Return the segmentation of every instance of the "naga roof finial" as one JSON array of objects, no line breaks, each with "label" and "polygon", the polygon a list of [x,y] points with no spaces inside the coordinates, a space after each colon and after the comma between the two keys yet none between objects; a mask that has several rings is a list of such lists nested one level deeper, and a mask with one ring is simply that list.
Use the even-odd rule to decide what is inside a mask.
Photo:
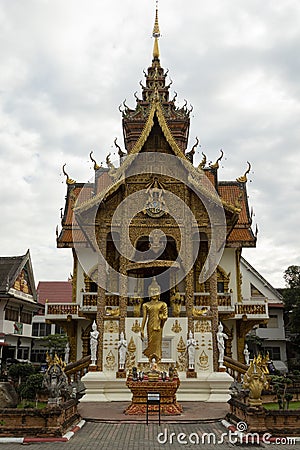
[{"label": "naga roof finial", "polygon": [[223,157],[224,153],[222,149],[220,150],[221,154],[220,156],[215,163],[210,165],[210,168],[213,169],[218,169],[219,167],[219,163]]},{"label": "naga roof finial", "polygon": [[207,159],[206,155],[202,152],[202,156],[203,156],[202,160],[199,165],[198,168],[200,169],[204,169],[207,161]]},{"label": "naga roof finial", "polygon": [[153,55],[153,59],[159,59],[160,54],[159,53],[158,39],[160,36],[160,31],[158,17],[158,0],[156,0],[156,10],[155,19],[152,36],[154,37],[155,41],[154,40]]},{"label": "naga roof finial", "polygon": [[114,144],[115,146],[118,150],[118,154],[121,158],[122,157],[126,155],[126,153],[122,151],[121,147],[117,144],[117,136],[114,141]]},{"label": "naga roof finial", "polygon": [[68,174],[66,173],[65,169],[66,163],[65,163],[62,168],[63,173],[66,177],[66,183],[67,185],[71,185],[76,183],[76,181],[70,178]]},{"label": "naga roof finial", "polygon": [[193,155],[194,157],[196,147],[199,145],[199,140],[197,136],[196,138],[196,142],[193,146],[191,150],[187,153],[186,154],[187,159],[191,162],[193,162]]},{"label": "naga roof finial", "polygon": [[239,176],[241,177],[236,178],[236,181],[240,183],[246,183],[247,181],[247,173],[248,175],[251,169],[251,165],[250,162],[247,161],[248,167],[244,174],[245,175]]},{"label": "naga roof finial", "polygon": [[99,169],[100,167],[97,163],[95,159],[92,157],[93,151],[91,151],[89,155],[91,160],[94,164],[94,169],[95,171]]}]

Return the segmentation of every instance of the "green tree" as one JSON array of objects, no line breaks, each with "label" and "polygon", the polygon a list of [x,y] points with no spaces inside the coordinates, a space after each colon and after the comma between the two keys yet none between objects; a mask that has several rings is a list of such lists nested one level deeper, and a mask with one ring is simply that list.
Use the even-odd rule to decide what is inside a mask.
[{"label": "green tree", "polygon": [[[287,287],[284,289],[279,289],[279,290],[283,297],[285,313],[285,328],[289,335],[289,339],[291,346],[288,346],[287,351],[292,350],[297,353],[300,345],[300,266],[293,265],[288,267],[284,273],[284,278],[286,282]],[[290,369],[291,368],[291,364],[289,364]]]},{"label": "green tree", "polygon": [[277,376],[272,376],[271,381],[271,385],[273,389],[273,390],[276,394],[279,407],[279,409],[281,409],[285,410],[289,409],[289,405],[294,395],[288,392],[288,387],[292,385],[292,380],[289,378],[285,376],[279,376],[275,375]]},{"label": "green tree", "polygon": [[293,340],[300,344],[300,266],[291,265],[287,268],[284,273],[284,278],[288,287],[280,290],[283,296],[285,308],[285,317],[286,327],[289,332],[292,333]]},{"label": "green tree", "polygon": [[284,274],[284,278],[288,288],[292,289],[296,288],[300,288],[300,266],[295,265],[291,265],[285,270]]},{"label": "green tree", "polygon": [[35,373],[35,369],[33,365],[29,363],[17,363],[11,365],[8,370],[8,374],[14,381],[19,387],[21,384],[26,378]]},{"label": "green tree", "polygon": [[47,348],[48,353],[54,355],[55,353],[59,355],[63,354],[64,353],[66,344],[68,340],[67,336],[63,334],[53,334],[55,335],[50,335],[43,337],[39,339],[39,344]]}]

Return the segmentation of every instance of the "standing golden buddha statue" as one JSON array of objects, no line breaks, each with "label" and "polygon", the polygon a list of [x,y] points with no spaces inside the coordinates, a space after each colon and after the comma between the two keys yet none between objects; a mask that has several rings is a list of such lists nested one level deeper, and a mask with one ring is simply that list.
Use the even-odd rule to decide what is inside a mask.
[{"label": "standing golden buddha statue", "polygon": [[162,359],[162,334],[164,325],[168,317],[168,308],[165,302],[160,301],[160,287],[155,278],[155,276],[148,290],[150,301],[143,304],[143,318],[141,328],[141,339],[144,340],[144,329],[147,320],[147,332],[148,346],[143,352],[144,355],[148,357],[150,362],[154,358],[157,363]]}]

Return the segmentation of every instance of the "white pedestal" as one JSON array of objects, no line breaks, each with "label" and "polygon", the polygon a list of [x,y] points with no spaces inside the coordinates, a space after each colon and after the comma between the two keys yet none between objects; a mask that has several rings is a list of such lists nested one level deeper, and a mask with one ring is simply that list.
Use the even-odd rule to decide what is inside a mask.
[{"label": "white pedestal", "polygon": [[131,401],[131,394],[130,390],[126,387],[126,379],[115,379],[115,372],[110,373],[96,372],[88,372],[81,380],[84,384],[86,388],[86,393],[79,402],[96,402],[119,401]]},{"label": "white pedestal", "polygon": [[229,388],[234,380],[227,372],[213,372],[208,376],[207,381],[210,387],[210,393],[209,397],[207,401],[210,402],[227,402],[230,398]]},{"label": "white pedestal", "polygon": [[[177,392],[177,399],[179,402],[188,401],[218,402],[226,402],[230,399],[229,389],[233,379],[227,372],[214,372],[206,374],[197,373],[197,378],[186,378],[185,373],[179,373],[180,386]],[[126,379],[116,379],[114,372],[90,372],[81,379],[86,388],[86,393],[80,402],[96,402],[119,401],[131,401],[131,393],[126,384]]]}]

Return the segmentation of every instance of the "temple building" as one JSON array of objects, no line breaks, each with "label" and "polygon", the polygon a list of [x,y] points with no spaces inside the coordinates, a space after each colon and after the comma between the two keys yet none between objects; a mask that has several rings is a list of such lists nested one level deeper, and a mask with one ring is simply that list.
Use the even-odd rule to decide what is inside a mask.
[{"label": "temple building", "polygon": [[[96,365],[86,376],[87,400],[123,400],[131,397],[119,369],[118,342],[123,331],[127,342],[126,370],[136,367],[143,371],[150,363],[144,352],[147,347],[147,332],[141,340],[141,330],[144,307],[155,290],[167,307],[168,317],[164,324],[162,339],[162,353],[159,363],[162,368],[176,367],[181,381],[178,393],[179,399],[216,401],[225,399],[232,379],[226,371],[227,366],[234,367],[235,362],[244,363],[245,335],[256,325],[266,323],[268,316],[268,303],[265,297],[243,297],[243,282],[241,274],[241,260],[242,248],[256,247],[256,234],[251,229],[252,217],[248,204],[247,177],[250,170],[249,162],[244,174],[231,181],[220,181],[219,166],[223,152],[215,163],[208,164],[206,154],[197,167],[193,164],[198,138],[193,145],[189,144],[190,112],[186,105],[179,107],[176,102],[176,93],[171,99],[167,71],[161,66],[159,48],[160,31],[157,10],[153,33],[154,42],[152,63],[145,74],[145,80],[134,108],[129,108],[125,103],[121,109],[124,147],[115,142],[119,157],[119,164],[113,164],[108,153],[106,161],[107,167],[99,166],[91,153],[90,157],[94,164],[94,177],[90,183],[77,183],[66,174],[67,192],[61,231],[57,233],[57,247],[72,249],[74,261],[73,273],[72,302],[68,304],[46,304],[46,318],[60,325],[67,331],[71,350],[70,360],[75,361],[90,354],[90,335],[94,321],[99,332]],[[194,368],[189,367],[187,343],[190,333],[196,342]],[[221,323],[225,336],[225,360],[220,361],[217,333]]]}]

